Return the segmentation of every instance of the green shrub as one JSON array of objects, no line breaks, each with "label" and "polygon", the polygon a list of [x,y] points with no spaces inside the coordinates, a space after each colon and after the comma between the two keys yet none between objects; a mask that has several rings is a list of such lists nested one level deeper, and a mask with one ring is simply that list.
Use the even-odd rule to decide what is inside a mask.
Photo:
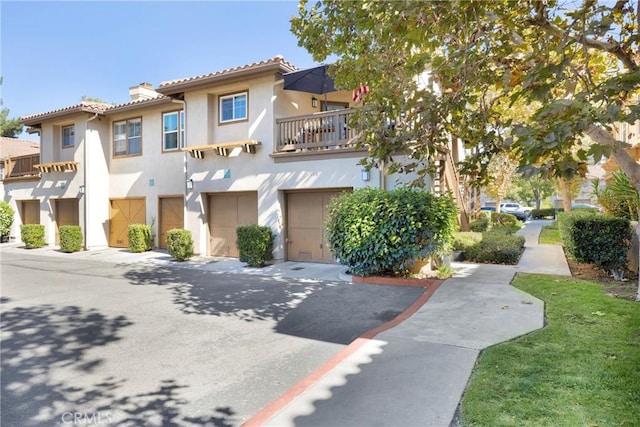
[{"label": "green shrub", "polygon": [[81,227],[76,225],[67,225],[65,226],[61,226],[59,230],[60,248],[63,252],[69,253],[78,251],[82,248],[83,238]]},{"label": "green shrub", "polygon": [[452,199],[448,196],[437,196],[429,192],[418,190],[401,188],[390,191],[370,188],[362,188],[333,198],[330,202],[326,224],[327,237],[332,253],[356,275],[404,275],[416,260],[424,259],[432,254],[449,250],[455,226],[457,209]]},{"label": "green shrub", "polygon": [[485,216],[474,220],[470,221],[469,225],[469,229],[473,232],[478,232],[480,233],[485,231],[488,230],[490,223],[490,219]]},{"label": "green shrub", "polygon": [[36,224],[28,224],[24,225],[21,225],[21,239],[25,245],[27,249],[39,248],[45,246],[45,230],[44,225]]},{"label": "green shrub", "polygon": [[457,250],[466,251],[470,247],[478,243],[482,240],[482,233],[476,232],[455,232],[453,237],[452,246],[453,250]]},{"label": "green shrub", "polygon": [[11,226],[13,224],[15,211],[8,202],[4,201],[0,201],[0,236],[8,236],[10,232]]},{"label": "green shrub", "polygon": [[491,212],[491,219],[492,227],[499,226],[503,226],[511,230],[511,233],[514,233],[521,229],[524,224],[513,215],[508,213]]},{"label": "green shrub", "polygon": [[558,214],[557,223],[563,243],[563,245],[569,254],[573,253],[574,243],[571,230],[575,221],[580,218],[597,216],[594,213],[588,210],[574,210],[570,212],[559,212]]},{"label": "green shrub", "polygon": [[492,231],[483,233],[482,240],[465,251],[465,259],[470,261],[479,263],[502,264],[514,265],[518,263],[525,241],[524,236],[517,236],[507,233]]},{"label": "green shrub", "polygon": [[625,218],[606,217],[593,214],[589,215],[572,215],[565,219],[564,224],[563,243],[569,255],[577,261],[583,263],[591,263],[606,271],[610,271],[616,280],[621,280],[628,261],[627,254],[631,244],[632,232],[630,221]]},{"label": "green shrub", "polygon": [[190,230],[180,229],[172,229],[167,231],[166,235],[167,245],[167,249],[170,255],[171,255],[176,259],[182,261],[189,259],[194,254],[192,236]]},{"label": "green shrub", "polygon": [[249,266],[256,267],[261,267],[265,265],[266,261],[273,259],[273,249],[274,235],[270,227],[252,224],[247,226],[240,226],[236,228],[237,238],[237,246],[239,250],[239,260],[242,262],[247,262]]},{"label": "green shrub", "polygon": [[531,218],[534,219],[543,219],[547,218],[551,219],[555,218],[556,212],[563,212],[563,208],[556,209],[552,208],[546,208],[542,209],[533,209],[531,212]]},{"label": "green shrub", "polygon": [[153,239],[150,225],[142,224],[130,224],[128,227],[128,247],[131,252],[138,253],[153,249]]}]

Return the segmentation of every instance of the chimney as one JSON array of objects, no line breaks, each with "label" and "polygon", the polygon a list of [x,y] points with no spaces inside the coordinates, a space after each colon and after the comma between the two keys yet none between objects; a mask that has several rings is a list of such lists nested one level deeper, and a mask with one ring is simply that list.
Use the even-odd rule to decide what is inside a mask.
[{"label": "chimney", "polygon": [[150,83],[144,82],[140,84],[129,88],[129,94],[132,101],[136,101],[150,99],[157,97],[161,95],[155,91]]}]

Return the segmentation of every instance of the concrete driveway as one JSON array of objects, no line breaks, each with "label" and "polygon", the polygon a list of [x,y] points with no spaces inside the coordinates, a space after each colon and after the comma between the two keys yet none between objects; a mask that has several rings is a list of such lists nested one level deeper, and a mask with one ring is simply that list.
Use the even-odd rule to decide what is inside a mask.
[{"label": "concrete driveway", "polygon": [[60,257],[41,257],[26,250],[1,252],[1,302],[2,318],[1,345],[1,425],[6,426],[44,426],[77,424],[175,426],[195,425],[236,426],[242,423],[365,332],[395,317],[423,295],[424,289],[233,274],[166,266],[122,265]]}]

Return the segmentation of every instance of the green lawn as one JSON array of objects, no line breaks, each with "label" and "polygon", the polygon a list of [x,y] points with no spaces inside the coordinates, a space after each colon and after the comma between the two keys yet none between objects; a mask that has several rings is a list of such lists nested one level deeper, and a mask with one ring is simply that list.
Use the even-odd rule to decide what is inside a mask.
[{"label": "green lawn", "polygon": [[640,303],[605,296],[601,284],[553,276],[521,274],[514,281],[514,286],[544,300],[547,324],[544,328],[521,338],[489,348],[482,353],[462,402],[463,425],[468,426],[640,426]]},{"label": "green lawn", "polygon": [[539,238],[539,244],[562,244],[561,236],[556,221],[551,225],[542,227],[542,229]]}]

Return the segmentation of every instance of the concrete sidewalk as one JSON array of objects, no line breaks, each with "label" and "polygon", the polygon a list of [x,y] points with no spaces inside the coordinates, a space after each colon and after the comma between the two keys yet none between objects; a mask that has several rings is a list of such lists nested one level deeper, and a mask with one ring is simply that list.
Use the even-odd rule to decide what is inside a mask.
[{"label": "concrete sidewalk", "polygon": [[439,426],[446,427],[452,424],[461,398],[477,358],[482,349],[544,327],[544,307],[543,302],[511,286],[514,273],[520,272],[570,275],[561,246],[538,245],[537,238],[541,229],[549,221],[530,221],[520,233],[526,237],[526,249],[518,266],[481,265],[464,263],[453,264],[459,274],[443,283],[430,299],[409,319],[369,340],[359,339],[351,345],[353,350],[318,375],[319,379],[311,383],[302,383],[244,425],[287,426]]}]

